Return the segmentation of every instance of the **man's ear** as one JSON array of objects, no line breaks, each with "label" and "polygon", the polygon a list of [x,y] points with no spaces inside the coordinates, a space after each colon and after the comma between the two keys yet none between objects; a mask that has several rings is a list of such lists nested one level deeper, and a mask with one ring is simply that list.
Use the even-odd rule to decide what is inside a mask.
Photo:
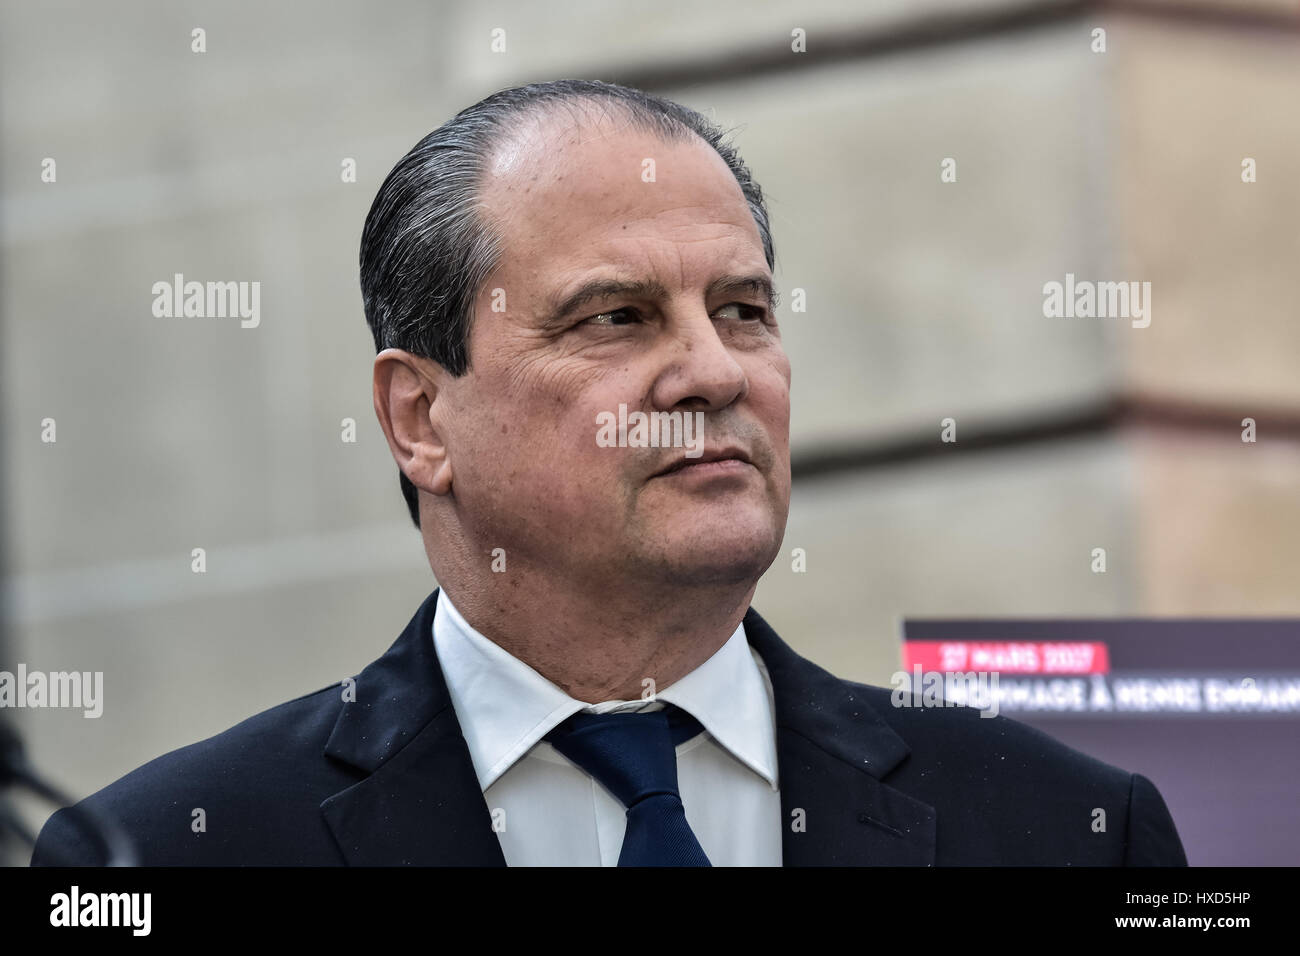
[{"label": "man's ear", "polygon": [[375,411],[398,467],[416,488],[435,495],[449,494],[452,484],[452,469],[440,419],[447,398],[440,392],[449,375],[436,363],[406,351],[389,348],[376,355],[373,371],[373,394]]}]

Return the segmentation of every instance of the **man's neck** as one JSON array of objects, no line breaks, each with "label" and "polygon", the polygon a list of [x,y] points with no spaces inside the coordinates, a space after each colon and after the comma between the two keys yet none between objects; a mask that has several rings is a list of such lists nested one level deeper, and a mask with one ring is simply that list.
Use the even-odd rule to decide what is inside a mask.
[{"label": "man's neck", "polygon": [[512,567],[509,575],[491,575],[485,580],[451,574],[439,582],[469,625],[565,691],[572,698],[587,703],[643,698],[666,688],[705,662],[725,644],[741,621],[756,589],[756,583],[720,586],[674,586],[621,588],[613,581],[573,588],[544,574],[522,574]]}]

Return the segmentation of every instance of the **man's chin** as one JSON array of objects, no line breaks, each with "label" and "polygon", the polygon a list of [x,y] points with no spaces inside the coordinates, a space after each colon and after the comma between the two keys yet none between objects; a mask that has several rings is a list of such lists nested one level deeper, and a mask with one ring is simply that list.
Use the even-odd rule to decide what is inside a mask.
[{"label": "man's chin", "polygon": [[735,521],[728,523],[705,522],[687,529],[671,529],[677,533],[660,538],[655,562],[667,577],[682,585],[738,585],[755,583],[774,561],[780,548],[780,536],[769,522],[761,525],[750,525]]}]

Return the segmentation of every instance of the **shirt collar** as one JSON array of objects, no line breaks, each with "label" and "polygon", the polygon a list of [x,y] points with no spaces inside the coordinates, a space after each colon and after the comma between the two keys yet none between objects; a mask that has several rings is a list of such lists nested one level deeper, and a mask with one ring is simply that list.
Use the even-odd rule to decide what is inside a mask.
[{"label": "shirt collar", "polygon": [[[646,701],[613,701],[592,705],[571,698],[562,689],[477,631],[465,620],[442,589],[438,596],[432,631],[436,653],[482,790],[486,790],[552,729],[573,713],[647,709]],[[694,716],[721,746],[775,788],[777,784],[774,710],[770,683],[760,657],[749,646],[742,623],[715,654],[690,673],[656,694],[658,702],[674,703]]]}]

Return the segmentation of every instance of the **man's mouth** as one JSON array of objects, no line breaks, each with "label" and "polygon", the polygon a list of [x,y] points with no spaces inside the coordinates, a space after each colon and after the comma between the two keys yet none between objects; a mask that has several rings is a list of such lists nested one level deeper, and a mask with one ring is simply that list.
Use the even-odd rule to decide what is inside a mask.
[{"label": "man's mouth", "polygon": [[677,456],[668,465],[652,475],[652,478],[664,477],[682,472],[698,469],[702,472],[708,472],[722,474],[732,470],[737,471],[754,466],[748,453],[735,445],[706,451],[698,457],[688,457],[684,454]]}]

